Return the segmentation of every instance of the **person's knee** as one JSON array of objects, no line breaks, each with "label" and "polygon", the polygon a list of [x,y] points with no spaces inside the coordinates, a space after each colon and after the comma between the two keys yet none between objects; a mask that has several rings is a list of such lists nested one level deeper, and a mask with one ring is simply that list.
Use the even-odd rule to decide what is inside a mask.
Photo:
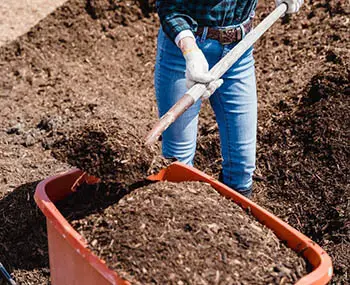
[{"label": "person's knee", "polygon": [[163,156],[166,158],[174,158],[178,161],[186,164],[192,166],[194,158],[196,146],[196,142],[191,141],[185,142],[164,142],[163,140],[162,148]]}]

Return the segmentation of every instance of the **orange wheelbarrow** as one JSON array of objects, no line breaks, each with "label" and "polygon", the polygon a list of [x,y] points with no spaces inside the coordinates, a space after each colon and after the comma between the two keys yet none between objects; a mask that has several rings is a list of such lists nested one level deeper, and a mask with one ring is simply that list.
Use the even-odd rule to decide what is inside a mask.
[{"label": "orange wheelbarrow", "polygon": [[[38,184],[34,197],[37,204],[46,217],[47,225],[51,279],[52,285],[92,285],[131,284],[124,280],[115,272],[108,268],[106,264],[87,248],[86,242],[82,236],[76,232],[53,204],[74,192],[77,186],[83,183],[97,183],[97,179],[86,174],[76,169],[63,174],[48,178]],[[154,181],[169,181],[173,182],[192,181],[202,181],[210,184],[222,195],[232,200],[244,209],[250,209],[251,214],[260,222],[273,231],[279,239],[285,241],[286,245],[305,258],[313,267],[312,272],[300,279],[296,284],[300,285],[313,284],[317,285],[326,284],[330,281],[332,274],[332,263],[330,257],[321,247],[304,235],[263,208],[218,181],[198,170],[178,162],[175,162],[165,169],[161,170],[157,175],[153,175],[147,178]]]}]

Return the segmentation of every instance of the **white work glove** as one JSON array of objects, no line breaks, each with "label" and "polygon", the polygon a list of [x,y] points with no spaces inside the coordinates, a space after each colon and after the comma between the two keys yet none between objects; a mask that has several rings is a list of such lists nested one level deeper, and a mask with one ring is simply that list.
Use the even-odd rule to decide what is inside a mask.
[{"label": "white work glove", "polygon": [[194,48],[184,52],[183,55],[186,61],[186,87],[189,89],[197,83],[202,83],[207,85],[207,90],[200,99],[206,99],[210,97],[215,91],[218,88],[224,83],[222,79],[215,80],[215,77],[209,73],[209,66],[207,61],[202,51],[198,48]]},{"label": "white work glove", "polygon": [[297,13],[302,5],[303,5],[304,1],[305,0],[275,0],[276,6],[279,6],[282,2],[286,3],[288,7],[286,13],[289,14],[293,13]]}]

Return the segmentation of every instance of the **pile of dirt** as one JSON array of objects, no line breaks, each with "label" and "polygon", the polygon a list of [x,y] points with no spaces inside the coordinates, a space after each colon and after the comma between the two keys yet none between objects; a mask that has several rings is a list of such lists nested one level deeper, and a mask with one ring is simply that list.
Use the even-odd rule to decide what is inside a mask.
[{"label": "pile of dirt", "polygon": [[[91,122],[98,123],[96,117],[102,117],[105,122],[110,115],[118,112],[132,122],[140,123],[141,128],[146,128],[156,118],[154,94],[152,83],[156,35],[159,26],[156,15],[150,13],[148,17],[142,10],[144,6],[133,1],[115,1],[118,7],[123,6],[130,10],[129,14],[138,9],[143,16],[128,26],[112,21],[120,19],[121,15],[113,15],[113,11],[106,8],[109,12],[105,16],[94,19],[87,11],[87,6],[102,5],[103,1],[90,1],[70,0],[42,21],[29,32],[7,46],[1,47],[0,58],[0,97],[2,109],[0,119],[2,123],[0,145],[0,152],[4,165],[0,169],[0,175],[6,177],[3,183],[0,179],[0,192],[29,181],[40,179],[68,168],[66,163],[55,163],[50,154],[53,143],[63,134],[71,134],[79,126],[83,126]],[[108,128],[108,123],[102,128]],[[149,6],[153,9],[150,1]]]},{"label": "pile of dirt", "polygon": [[[26,183],[39,180],[69,168],[68,164],[60,163],[51,157],[51,149],[57,138],[68,137],[79,126],[85,125],[101,115],[107,121],[105,114],[113,114],[118,111],[131,120],[147,128],[150,121],[149,117],[155,117],[152,87],[152,69],[150,65],[155,54],[155,42],[158,25],[153,14],[147,15],[141,11],[142,5],[129,1],[118,1],[120,5],[131,4],[131,9],[138,9],[142,19],[132,22],[132,26],[117,24],[122,15],[117,15],[115,25],[108,17],[93,19],[87,11],[87,1],[71,0],[56,10],[27,33],[11,43],[0,48],[0,98],[2,109],[0,116],[1,125],[0,134],[0,211],[3,218],[0,228],[0,249],[1,261],[15,278],[18,284],[32,285],[36,284],[49,284],[49,277],[46,228],[45,220],[33,201],[34,189],[37,182]],[[152,169],[152,164],[142,170]],[[3,195],[7,190],[13,193]],[[104,133],[97,127],[95,131]],[[142,178],[135,175],[136,181]],[[106,152],[109,144],[105,142]],[[107,123],[102,129],[109,127]]]},{"label": "pile of dirt", "polygon": [[127,185],[138,181],[149,175],[156,173],[161,169],[167,166],[170,163],[160,155],[159,145],[145,146],[144,141],[145,134],[143,128],[125,119],[115,118],[106,122],[100,122],[100,124],[93,123],[67,134],[53,145],[52,149],[52,153],[55,158],[75,166],[91,175],[95,176],[106,182],[118,182]]},{"label": "pile of dirt", "polygon": [[[93,192],[92,186],[83,186],[75,193],[60,203],[59,207],[76,230],[82,234],[89,244],[90,248],[114,270],[124,278],[135,284],[197,284],[201,283],[220,284],[242,283],[247,284],[291,284],[306,274],[306,263],[292,251],[282,244],[272,232],[263,226],[234,203],[220,195],[208,184],[197,182],[184,182],[180,183],[158,182],[137,189],[124,196],[118,202],[102,210],[101,205],[106,205],[119,199],[105,195],[113,189],[97,186]],[[120,193],[119,189],[113,191]],[[99,209],[95,212],[92,208]]]},{"label": "pile of dirt", "polygon": [[129,25],[136,21],[141,19],[146,16],[147,17],[153,12],[155,11],[155,0],[122,1],[114,0],[86,0],[86,10],[93,19],[107,19],[109,23],[109,26],[118,25]]},{"label": "pile of dirt", "polygon": [[278,107],[280,111],[274,118],[265,132],[260,134],[259,164],[259,171],[264,174],[265,180],[261,183],[260,187],[265,193],[257,198],[260,204],[272,209],[287,220],[292,225],[303,232],[327,251],[331,256],[334,262],[334,272],[341,282],[346,280],[350,274],[348,263],[348,259],[350,252],[350,194],[349,181],[350,175],[349,168],[350,146],[350,117],[349,70],[340,65],[329,65],[311,79],[309,86],[303,97],[292,98],[288,101],[281,102]]},{"label": "pile of dirt", "polygon": [[3,197],[0,201],[0,215],[2,220],[0,224],[0,251],[1,261],[5,267],[12,273],[17,284],[28,285],[49,284],[50,273],[49,268],[46,227],[45,217],[37,207],[33,198],[35,189],[37,182],[23,185],[19,187],[12,192]]}]

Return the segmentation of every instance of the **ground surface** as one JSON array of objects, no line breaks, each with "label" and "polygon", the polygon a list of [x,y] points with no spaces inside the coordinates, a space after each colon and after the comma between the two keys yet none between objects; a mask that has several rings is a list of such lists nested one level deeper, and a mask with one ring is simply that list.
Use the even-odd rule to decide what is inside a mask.
[{"label": "ground surface", "polygon": [[[0,180],[0,193],[10,193],[1,200],[3,221],[0,233],[0,255],[4,264],[19,276],[24,276],[22,284],[43,284],[47,277],[48,264],[44,233],[34,239],[26,235],[16,235],[14,225],[43,229],[43,223],[32,225],[36,213],[32,195],[38,180],[69,168],[67,164],[53,158],[50,153],[54,142],[68,134],[77,132],[92,122],[108,129],[108,121],[122,116],[148,130],[156,118],[156,109],[153,86],[153,70],[158,19],[150,11],[152,6],[142,0],[142,10],[133,2],[93,1],[73,0],[56,10],[23,36],[0,48]],[[317,1],[306,1],[300,14],[277,23],[255,46],[259,99],[259,124],[257,165],[254,200],[318,242],[332,257],[335,269],[334,284],[346,284],[350,278],[349,259],[350,254],[349,189],[349,53],[349,5],[344,1]],[[219,141],[213,114],[206,103],[202,110],[196,166],[216,177],[220,169]],[[257,13],[261,19],[273,8],[273,1],[260,1]],[[30,211],[27,216],[16,215],[22,208]],[[28,254],[26,247],[16,246],[29,243],[33,251]],[[42,257],[28,261],[27,256],[42,254]],[[11,211],[4,210],[12,204]]]},{"label": "ground surface", "polygon": [[19,36],[29,31],[30,28],[36,24],[59,6],[63,4],[67,0],[44,1],[46,0],[2,0],[0,4],[0,46],[9,42],[15,39]]},{"label": "ground surface", "polygon": [[184,182],[180,183],[158,182],[135,189],[110,206],[103,208],[110,200],[111,193],[126,192],[115,186],[109,187],[102,185],[84,187],[61,203],[60,209],[78,232],[86,239],[91,249],[121,276],[135,284],[268,284],[292,284],[306,273],[305,262],[286,246],[270,231],[245,212],[236,204],[217,193],[209,184],[198,182]]}]

